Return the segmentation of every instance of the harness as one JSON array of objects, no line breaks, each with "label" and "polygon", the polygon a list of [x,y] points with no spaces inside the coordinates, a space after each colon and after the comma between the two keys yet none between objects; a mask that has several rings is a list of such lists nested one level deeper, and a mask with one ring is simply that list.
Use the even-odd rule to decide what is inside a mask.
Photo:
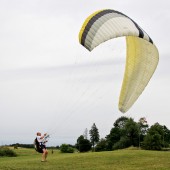
[{"label": "harness", "polygon": [[37,139],[38,138],[35,138],[34,143],[34,147],[37,152],[42,153],[43,153],[43,151],[40,144]]}]

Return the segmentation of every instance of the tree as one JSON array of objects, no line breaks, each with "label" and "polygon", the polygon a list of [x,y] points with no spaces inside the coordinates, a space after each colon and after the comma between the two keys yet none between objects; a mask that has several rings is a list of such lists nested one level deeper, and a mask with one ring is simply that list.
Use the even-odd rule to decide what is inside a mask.
[{"label": "tree", "polygon": [[127,129],[126,125],[129,120],[130,119],[124,116],[122,116],[116,120],[113,125],[115,126],[111,129],[111,130],[109,135],[106,136],[107,144],[107,150],[111,150],[124,148],[128,147],[130,142],[128,137],[127,136]]},{"label": "tree", "polygon": [[148,133],[144,139],[143,146],[144,149],[151,150],[161,150],[162,146],[161,148],[162,144],[161,139],[161,135],[157,134],[159,133],[152,134],[152,135]]},{"label": "tree", "polygon": [[120,139],[122,135],[122,133],[121,129],[118,128],[118,127],[114,127],[110,130],[110,134],[106,136],[106,149],[108,150],[112,150],[114,144],[118,142]]},{"label": "tree", "polygon": [[91,144],[89,140],[84,138],[84,137],[82,134],[79,138],[78,136],[76,147],[80,152],[86,152],[90,150],[91,150]]},{"label": "tree", "polygon": [[126,122],[125,127],[126,135],[128,138],[130,142],[130,145],[137,146],[138,144],[139,131],[138,124],[131,118],[129,118]]},{"label": "tree", "polygon": [[126,126],[125,128],[127,121],[130,119],[124,116],[121,116],[121,117],[117,119],[114,123],[114,127],[119,129],[119,133],[120,137],[119,135],[119,141],[122,136],[126,136],[127,131],[126,133]]},{"label": "tree", "polygon": [[99,152],[102,151],[106,151],[107,150],[106,145],[107,147],[106,143],[106,139],[101,139],[97,144],[95,148],[95,151]]},{"label": "tree", "polygon": [[121,117],[117,119],[114,123],[114,127],[116,127],[120,129],[124,129],[125,125],[129,118],[125,117],[126,116],[121,116]]},{"label": "tree", "polygon": [[141,117],[138,122],[139,129],[139,148],[141,144],[140,143],[143,142],[145,136],[146,136],[148,129],[149,125],[148,125],[145,117]]},{"label": "tree", "polygon": [[[110,134],[106,136],[106,146],[107,150],[119,149],[123,147],[124,146],[125,148],[125,145],[123,144],[122,143],[122,141],[124,141],[124,139],[128,139],[124,136],[126,136],[126,132],[125,127],[126,123],[128,120],[128,118],[124,116],[122,116],[116,120],[113,125],[115,126],[111,129]],[[119,141],[121,142],[119,143],[118,143]],[[127,142],[123,142],[124,143],[125,143]],[[121,139],[121,141],[119,140]]]},{"label": "tree", "polygon": [[98,129],[95,124],[94,122],[93,124],[90,131],[89,132],[90,136],[90,140],[93,147],[93,152],[94,150],[94,146],[98,143],[100,138]]},{"label": "tree", "polygon": [[[166,137],[165,132],[165,126],[160,125],[159,123],[154,123],[156,124],[152,125],[148,131],[148,132],[144,139],[143,146],[144,149],[153,150],[161,150],[163,146],[164,148],[165,146],[165,141]],[[168,130],[167,128],[166,131]]]},{"label": "tree", "polygon": [[170,130],[165,126],[163,126],[163,133],[164,131],[163,136],[163,147],[169,147],[170,141]]},{"label": "tree", "polygon": [[131,142],[129,138],[126,136],[122,136],[119,141],[115,143],[112,147],[112,150],[121,149],[126,148],[130,146],[131,146]]},{"label": "tree", "polygon": [[83,135],[84,137],[84,139],[88,139],[88,129],[86,128]]},{"label": "tree", "polygon": [[114,122],[114,127],[111,129],[110,134],[106,136],[106,141],[107,150],[121,149],[124,148],[131,146],[131,145],[136,146],[138,145],[139,131],[139,127],[137,123],[131,118],[128,118],[124,116],[123,116],[119,118]]}]

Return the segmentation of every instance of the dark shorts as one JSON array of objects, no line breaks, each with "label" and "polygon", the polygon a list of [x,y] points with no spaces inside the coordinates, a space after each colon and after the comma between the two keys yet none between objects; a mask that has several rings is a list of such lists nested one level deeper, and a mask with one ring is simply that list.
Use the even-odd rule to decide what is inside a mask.
[{"label": "dark shorts", "polygon": [[46,147],[46,146],[42,144],[40,146],[42,150],[47,148]]}]

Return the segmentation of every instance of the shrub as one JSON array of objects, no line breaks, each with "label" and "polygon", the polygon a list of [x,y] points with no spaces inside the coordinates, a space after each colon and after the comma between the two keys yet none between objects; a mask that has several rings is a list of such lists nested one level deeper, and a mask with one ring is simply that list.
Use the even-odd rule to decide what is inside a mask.
[{"label": "shrub", "polygon": [[126,148],[130,146],[130,139],[129,141],[128,137],[121,137],[121,138],[118,142],[114,144],[112,148],[113,150],[122,149]]},{"label": "shrub", "polygon": [[96,152],[104,151],[108,150],[106,148],[106,140],[105,139],[101,139],[96,146],[95,149]]},{"label": "shrub", "polygon": [[88,139],[84,139],[84,137],[82,134],[77,140],[76,148],[80,151],[78,152],[86,152],[91,150],[91,144],[89,140]]},{"label": "shrub", "polygon": [[148,134],[146,136],[144,139],[142,146],[144,149],[149,150],[161,150],[162,148],[162,146],[161,135],[160,135],[157,133],[156,133],[152,135]]},{"label": "shrub", "polygon": [[68,147],[67,152],[68,153],[73,153],[74,152],[74,148],[70,147]]},{"label": "shrub", "polygon": [[6,147],[0,147],[0,156],[4,156],[13,157],[17,156],[15,152],[12,150]]},{"label": "shrub", "polygon": [[74,148],[71,147],[67,144],[62,144],[60,147],[60,151],[63,153],[73,153],[74,152]]}]

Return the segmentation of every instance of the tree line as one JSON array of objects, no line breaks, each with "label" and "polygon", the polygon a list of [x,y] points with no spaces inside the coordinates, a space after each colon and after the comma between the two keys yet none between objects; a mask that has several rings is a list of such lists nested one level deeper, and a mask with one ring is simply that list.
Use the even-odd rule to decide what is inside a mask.
[{"label": "tree line", "polygon": [[[100,138],[99,131],[95,123],[94,122],[89,132],[86,127],[84,134],[83,134],[78,137],[75,145],[63,144],[59,147],[60,146],[56,146],[56,148],[61,150],[63,152],[67,152],[71,153],[75,151],[74,150],[73,148],[77,148],[78,151],[82,152],[91,151],[89,150],[96,151],[110,151],[118,149],[122,149],[127,148],[131,146],[137,147],[148,150],[169,150],[170,140],[170,130],[164,125],[160,125],[159,123],[155,123],[155,124],[149,127],[148,123],[147,122],[145,117],[141,118],[136,122],[133,118],[129,118],[124,116],[121,116],[114,122],[109,134],[104,137],[106,138]],[[16,143],[9,146],[13,146],[16,150],[19,147],[30,148],[34,148],[34,144],[22,144]],[[53,149],[54,147],[47,147]]]},{"label": "tree line", "polygon": [[89,132],[90,138],[89,140],[88,137],[88,133],[87,129],[86,129],[84,134],[79,136],[77,140],[76,147],[80,152],[84,152],[88,151],[92,149],[94,151],[110,151],[118,149],[122,149],[127,148],[131,146],[137,147],[148,150],[167,150],[169,149],[164,149],[169,147],[170,141],[170,130],[164,125],[160,125],[159,123],[155,123],[155,124],[149,127],[149,126],[145,118],[140,118],[138,122],[135,122],[133,118],[129,118],[124,116],[122,116],[115,121],[112,128],[111,129],[109,134],[104,138],[100,138],[99,131],[97,127],[94,122]]}]

